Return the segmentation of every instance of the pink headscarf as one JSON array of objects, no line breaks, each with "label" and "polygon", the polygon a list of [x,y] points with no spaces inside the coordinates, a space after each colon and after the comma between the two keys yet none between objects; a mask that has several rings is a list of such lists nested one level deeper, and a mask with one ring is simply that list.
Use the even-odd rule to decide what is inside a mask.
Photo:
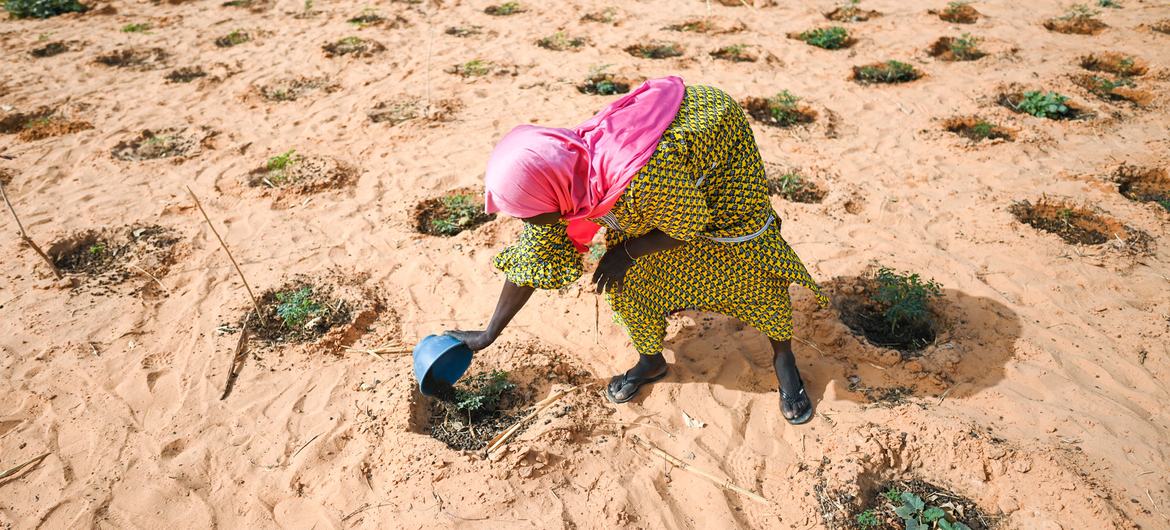
[{"label": "pink headscarf", "polygon": [[569,221],[569,237],[583,251],[600,227],[586,219],[600,217],[609,212],[637,173],[652,156],[663,133],[676,116],[686,88],[681,78],[672,76],[647,81],[574,129],[551,128],[529,125],[518,126],[502,138],[493,151],[485,175],[485,203],[487,213],[503,212],[514,217],[525,218],[549,212],[558,212]]}]

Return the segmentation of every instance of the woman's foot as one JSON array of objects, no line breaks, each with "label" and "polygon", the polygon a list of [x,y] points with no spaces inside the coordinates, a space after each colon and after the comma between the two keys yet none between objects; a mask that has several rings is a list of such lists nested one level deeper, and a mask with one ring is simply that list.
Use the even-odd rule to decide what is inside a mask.
[{"label": "woman's foot", "polygon": [[812,403],[807,394],[788,341],[781,342],[773,341],[774,351],[774,367],[780,387],[780,406],[782,414],[789,423],[796,425],[808,422],[814,413]]},{"label": "woman's foot", "polygon": [[606,389],[606,395],[611,402],[619,404],[632,400],[643,385],[655,382],[665,377],[668,370],[666,362],[661,355],[639,355],[638,363],[625,373],[612,377]]}]

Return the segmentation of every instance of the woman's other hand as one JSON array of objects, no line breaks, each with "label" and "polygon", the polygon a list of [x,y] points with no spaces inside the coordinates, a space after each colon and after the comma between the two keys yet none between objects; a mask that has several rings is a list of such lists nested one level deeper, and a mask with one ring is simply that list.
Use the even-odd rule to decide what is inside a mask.
[{"label": "woman's other hand", "polygon": [[486,331],[475,331],[449,330],[444,332],[445,335],[450,336],[459,340],[466,344],[472,351],[479,351],[489,346],[495,341],[496,337]]},{"label": "woman's other hand", "polygon": [[592,280],[596,284],[598,293],[611,292],[620,294],[626,273],[635,262],[623,246],[619,245],[613,248],[608,249],[600,261],[594,274]]}]

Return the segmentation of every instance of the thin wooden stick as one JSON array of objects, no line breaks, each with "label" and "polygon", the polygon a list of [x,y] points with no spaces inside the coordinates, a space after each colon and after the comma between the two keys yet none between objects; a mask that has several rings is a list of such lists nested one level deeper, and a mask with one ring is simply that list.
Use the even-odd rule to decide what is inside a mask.
[{"label": "thin wooden stick", "polygon": [[213,233],[217,238],[222,248],[229,258],[245,286],[254,306],[258,318],[263,326],[267,324],[266,323],[256,299],[242,271],[225,243],[202,206],[198,198],[189,186],[185,186]]},{"label": "thin wooden stick", "polygon": [[161,287],[165,293],[170,294],[169,289],[155,276],[141,267],[130,263],[130,266],[136,269],[152,279]]},{"label": "thin wooden stick", "polygon": [[52,260],[27,234],[14,208],[8,198],[2,180],[0,180],[0,194],[11,213],[18,227],[22,240],[31,246],[44,260],[49,265],[55,276],[59,279],[63,278],[63,275]]},{"label": "thin wooden stick", "polygon": [[510,438],[516,434],[522,425],[533,419],[542,411],[553,403],[572,392],[589,385],[578,385],[552,395],[538,403],[532,412],[493,438],[489,443],[485,453],[490,456],[491,453],[504,445]]},{"label": "thin wooden stick", "polygon": [[249,319],[245,318],[237,344],[233,351],[233,353],[229,367],[229,373],[225,385],[224,391],[220,399],[223,400],[229,395],[234,383],[238,376],[237,364],[241,363],[247,336]]},{"label": "thin wooden stick", "polygon": [[25,462],[0,473],[0,479],[5,479],[17,473],[22,469],[29,465],[44,459],[52,453],[46,452]]},{"label": "thin wooden stick", "polygon": [[721,479],[699,468],[693,466],[663,451],[651,443],[640,438],[635,435],[631,437],[635,443],[641,446],[670,463],[684,470],[700,476],[724,488],[735,492],[766,505],[772,505],[771,501],[749,490],[740,487],[734,484],[728,479]]}]

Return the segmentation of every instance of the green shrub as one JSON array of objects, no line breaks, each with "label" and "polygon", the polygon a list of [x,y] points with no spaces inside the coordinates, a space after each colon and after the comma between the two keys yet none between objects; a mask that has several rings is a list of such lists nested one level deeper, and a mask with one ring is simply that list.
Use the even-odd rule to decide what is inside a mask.
[{"label": "green shrub", "polygon": [[819,28],[801,33],[798,38],[808,44],[830,50],[840,49],[848,46],[850,41],[848,32],[844,27],[836,26],[826,28]]},{"label": "green shrub", "polygon": [[900,274],[886,267],[880,267],[875,277],[876,291],[873,299],[883,307],[882,316],[891,333],[903,327],[909,328],[927,325],[930,323],[930,311],[929,304],[931,299],[941,297],[941,285],[932,280],[924,282],[917,273],[911,274]]},{"label": "green shrub", "polygon": [[289,176],[285,171],[299,160],[294,148],[286,152],[268,159],[264,167],[268,172],[268,178],[273,184],[278,186],[285,183],[289,180]]},{"label": "green shrub", "polygon": [[507,371],[494,370],[490,372],[482,372],[471,376],[454,388],[454,396],[452,400],[455,410],[466,412],[470,415],[482,412],[494,411],[498,405],[501,397],[504,393],[515,389],[515,384],[509,381]]},{"label": "green shrub", "polygon": [[1054,119],[1067,116],[1072,112],[1067,104],[1069,98],[1056,92],[1029,91],[1024,93],[1022,98],[1012,106],[1015,110],[1038,117]]},{"label": "green shrub", "polygon": [[985,55],[979,50],[978,45],[981,40],[969,34],[963,34],[962,36],[954,39],[950,42],[950,50],[956,59],[963,60],[970,60],[977,59]]},{"label": "green shrub", "polygon": [[38,18],[43,19],[71,12],[84,12],[89,8],[76,0],[4,0],[3,8],[14,18]]},{"label": "green shrub", "polygon": [[786,89],[776,95],[767,99],[768,110],[772,118],[777,122],[783,126],[789,126],[800,122],[803,119],[798,111],[798,105],[800,98],[794,95]]},{"label": "green shrub", "polygon": [[322,309],[321,305],[313,299],[312,289],[306,286],[294,291],[279,292],[275,294],[278,304],[276,310],[277,315],[286,327],[299,327],[312,317],[317,315]]},{"label": "green shrub", "polygon": [[482,206],[469,195],[465,194],[442,197],[441,202],[445,210],[444,214],[433,219],[432,226],[437,235],[452,236],[479,222],[484,214]]}]

